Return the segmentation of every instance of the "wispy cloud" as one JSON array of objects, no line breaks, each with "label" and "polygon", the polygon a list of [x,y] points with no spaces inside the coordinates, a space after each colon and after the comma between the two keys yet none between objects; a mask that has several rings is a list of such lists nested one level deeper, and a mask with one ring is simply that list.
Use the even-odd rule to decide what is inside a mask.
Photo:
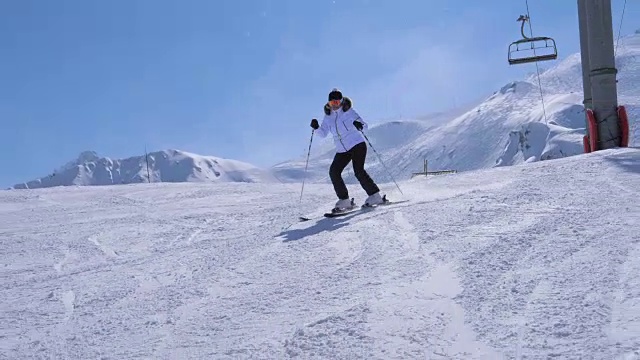
[{"label": "wispy cloud", "polygon": [[478,58],[473,52],[486,45],[478,41],[476,31],[469,31],[469,24],[462,15],[459,23],[449,24],[435,24],[431,27],[380,31],[374,26],[360,25],[347,32],[341,32],[342,27],[340,18],[315,41],[303,41],[295,37],[284,37],[277,55],[268,72],[252,84],[249,93],[255,104],[271,104],[278,99],[295,99],[297,106],[307,106],[315,103],[316,107],[324,101],[328,90],[334,86],[341,87],[358,101],[359,108],[374,117],[397,116],[401,114],[414,115],[450,107],[489,90],[482,84],[494,74],[487,70],[487,64],[500,58],[504,51],[498,44],[495,58]]}]

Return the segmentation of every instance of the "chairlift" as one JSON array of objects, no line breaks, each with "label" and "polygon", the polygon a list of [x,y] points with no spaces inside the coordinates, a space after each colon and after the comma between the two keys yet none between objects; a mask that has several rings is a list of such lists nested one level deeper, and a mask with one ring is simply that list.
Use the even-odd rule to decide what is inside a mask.
[{"label": "chairlift", "polygon": [[[527,37],[524,32],[524,26],[526,21],[530,21],[528,15],[521,15],[516,21],[521,21],[521,34],[523,38],[514,42],[509,45],[508,60],[510,65],[534,62],[539,61],[553,60],[557,59],[557,49],[555,40],[549,37]],[[530,50],[534,55],[518,57],[515,55],[522,55],[523,52],[529,52]]]}]

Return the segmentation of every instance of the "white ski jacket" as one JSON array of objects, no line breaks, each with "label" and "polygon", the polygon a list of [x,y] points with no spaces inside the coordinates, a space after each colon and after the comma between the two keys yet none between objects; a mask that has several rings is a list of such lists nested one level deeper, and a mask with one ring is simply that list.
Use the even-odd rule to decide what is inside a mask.
[{"label": "white ski jacket", "polygon": [[363,130],[368,129],[368,124],[364,122],[357,112],[352,108],[344,112],[342,108],[337,109],[339,110],[331,110],[330,115],[325,115],[320,126],[316,131],[320,137],[325,138],[329,133],[333,134],[334,144],[338,153],[347,152],[356,145],[364,141],[365,140],[360,131],[356,129],[353,123],[356,120],[363,124]]}]

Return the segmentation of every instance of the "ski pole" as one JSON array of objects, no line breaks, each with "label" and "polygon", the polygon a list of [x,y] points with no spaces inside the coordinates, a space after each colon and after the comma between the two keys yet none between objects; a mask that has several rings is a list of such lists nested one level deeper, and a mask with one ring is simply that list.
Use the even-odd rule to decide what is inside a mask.
[{"label": "ski pole", "polygon": [[380,162],[383,166],[385,170],[391,178],[394,183],[402,195],[404,195],[402,191],[396,181],[393,177],[391,173],[386,166],[383,161],[381,157],[375,149],[364,132],[361,130],[359,130],[362,134],[371,148],[377,156]]},{"label": "ski pole", "polygon": [[308,152],[306,161],[305,168],[302,185],[301,193],[300,198],[300,203],[302,200],[303,192],[305,183],[307,170],[309,159],[311,148],[313,137],[315,130],[316,129],[312,129],[311,139],[310,140]]}]

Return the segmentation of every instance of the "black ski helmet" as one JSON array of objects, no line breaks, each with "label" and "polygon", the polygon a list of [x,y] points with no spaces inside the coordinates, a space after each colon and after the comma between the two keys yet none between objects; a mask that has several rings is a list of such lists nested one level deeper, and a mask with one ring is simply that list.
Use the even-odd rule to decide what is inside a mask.
[{"label": "black ski helmet", "polygon": [[341,91],[336,88],[335,88],[329,93],[328,98],[329,101],[334,100],[342,100],[343,98]]}]

